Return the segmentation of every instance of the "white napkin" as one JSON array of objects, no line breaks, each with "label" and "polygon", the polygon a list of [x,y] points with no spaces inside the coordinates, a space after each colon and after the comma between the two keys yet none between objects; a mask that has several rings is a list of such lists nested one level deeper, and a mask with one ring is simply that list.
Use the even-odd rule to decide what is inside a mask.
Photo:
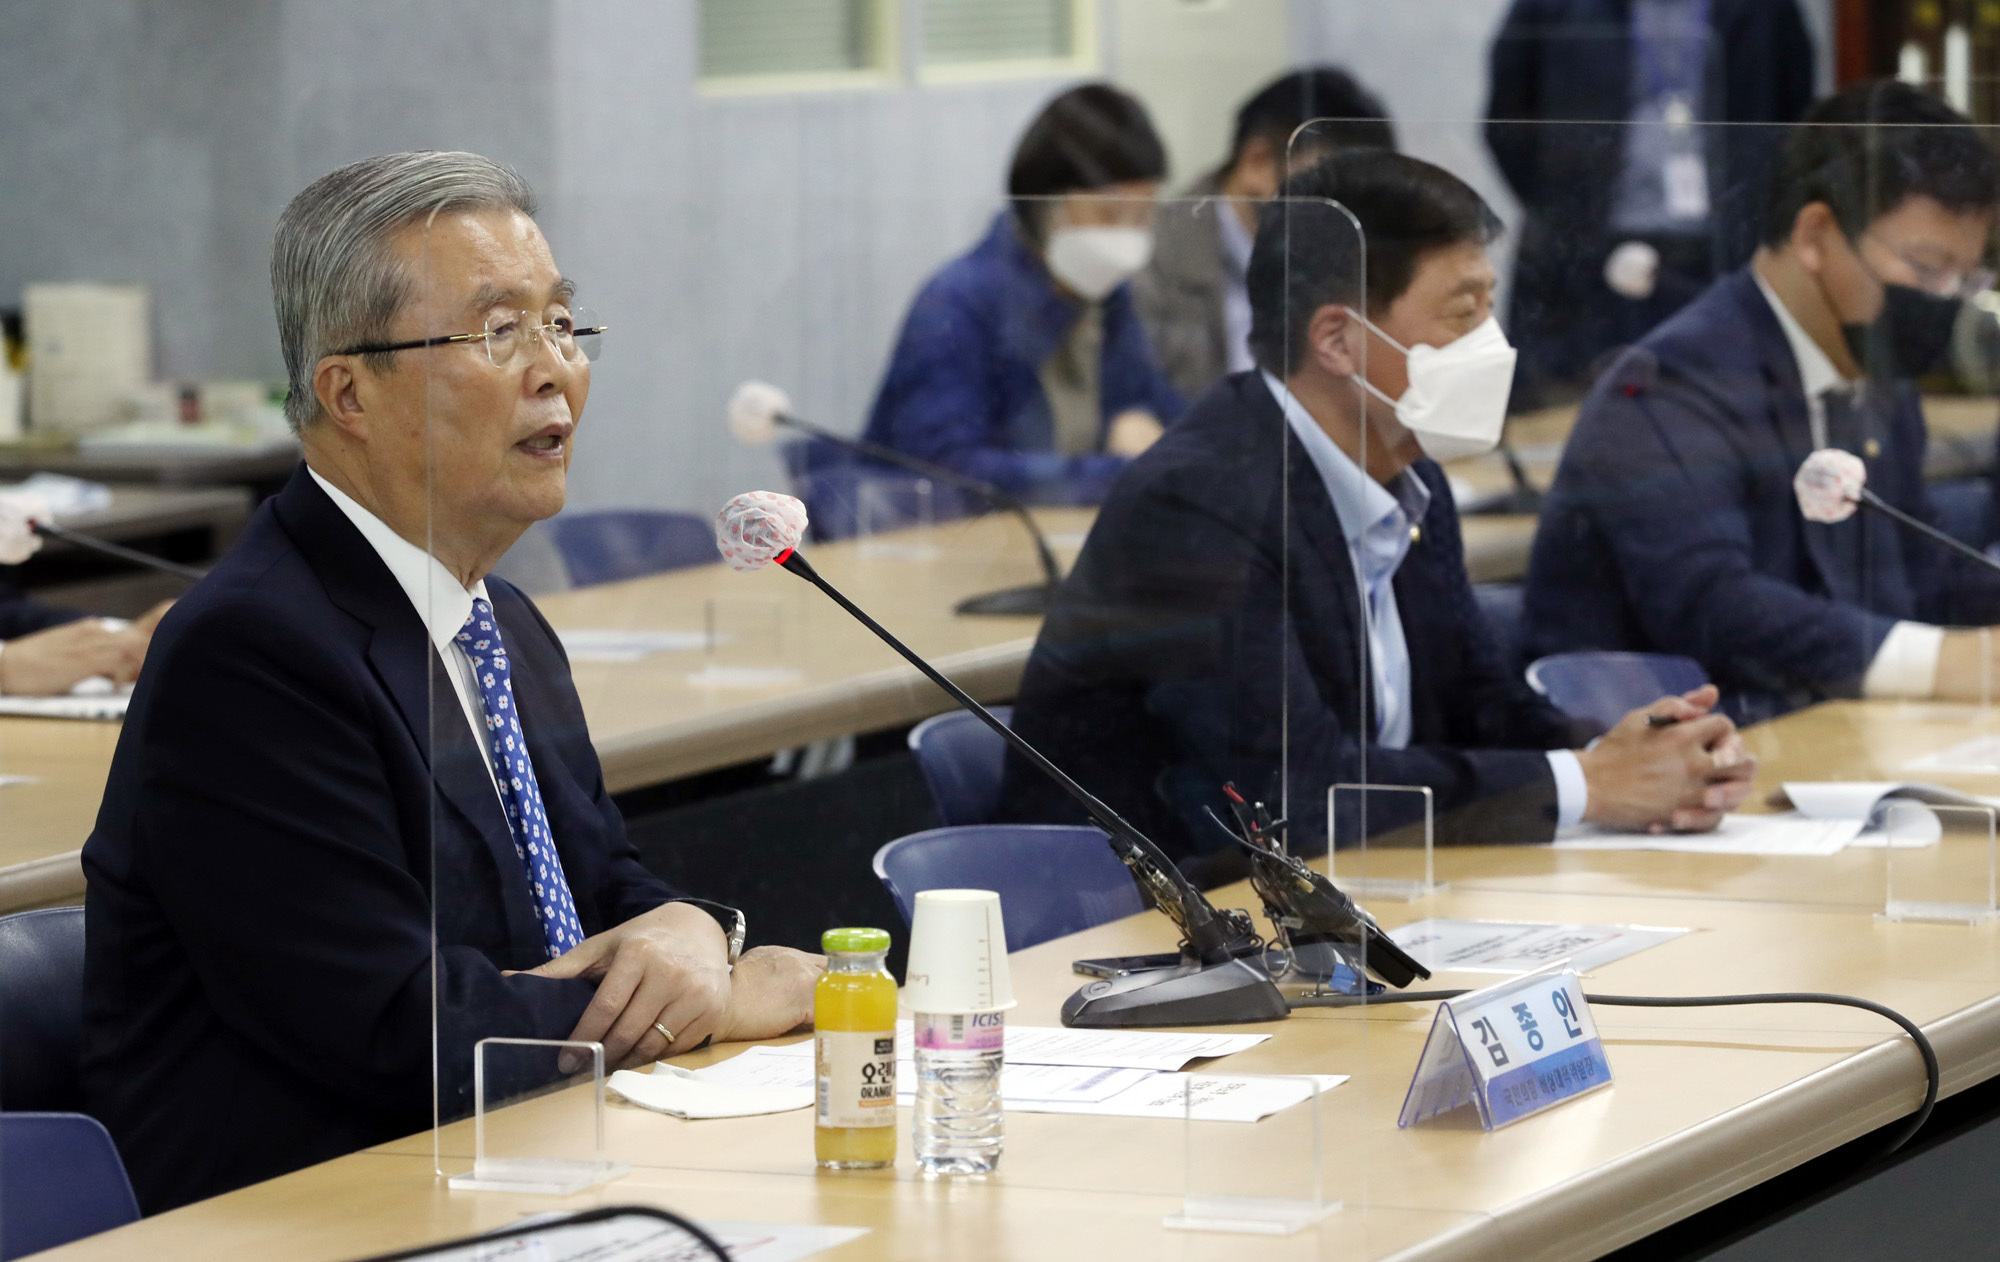
[{"label": "white napkin", "polygon": [[614,1072],[607,1082],[611,1090],[635,1105],[688,1120],[746,1116],[790,1111],[810,1107],[814,1102],[814,1088],[809,1081],[799,1086],[756,1086],[714,1081],[703,1077],[703,1071],[692,1071],[660,1062],[649,1075],[629,1070]]}]

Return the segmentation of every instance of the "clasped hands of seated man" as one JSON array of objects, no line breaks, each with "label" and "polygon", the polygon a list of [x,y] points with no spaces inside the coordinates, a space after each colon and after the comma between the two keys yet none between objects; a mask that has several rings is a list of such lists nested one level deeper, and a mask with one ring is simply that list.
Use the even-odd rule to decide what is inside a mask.
[{"label": "clasped hands of seated man", "polygon": [[[1591,747],[1577,752],[1588,786],[1585,820],[1613,827],[1654,832],[1710,830],[1749,797],[1756,767],[1731,719],[1712,712],[1720,694],[1714,685],[1706,685],[1677,697],[1667,697],[1627,715]],[[1673,719],[1671,726],[1649,724],[1649,715]]]},{"label": "clasped hands of seated man", "polygon": [[732,969],[728,961],[728,943],[716,919],[697,905],[670,902],[587,939],[559,957],[526,972],[533,976],[596,981],[598,990],[568,1040],[603,1043],[607,1069],[638,1068],[674,1053],[694,1050],[705,1042],[754,1040],[780,1036],[812,1022],[814,984],[825,966],[824,958],[785,947],[763,946],[744,951]]},{"label": "clasped hands of seated man", "polygon": [[0,696],[58,696],[69,692],[76,684],[93,677],[107,677],[120,689],[136,680],[156,624],[173,602],[160,603],[128,625],[110,630],[100,618],[86,617],[9,640],[0,654]]}]

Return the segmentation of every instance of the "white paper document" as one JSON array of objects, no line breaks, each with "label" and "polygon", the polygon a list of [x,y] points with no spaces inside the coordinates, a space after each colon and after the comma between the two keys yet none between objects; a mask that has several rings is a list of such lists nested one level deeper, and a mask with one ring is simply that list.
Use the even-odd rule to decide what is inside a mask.
[{"label": "white paper document", "polygon": [[[484,1237],[477,1243],[424,1255],[428,1262],[712,1262],[713,1253],[670,1224],[644,1215],[623,1216],[567,1228],[560,1226],[564,1213],[536,1217]],[[726,1248],[733,1262],[795,1262],[869,1234],[868,1228],[701,1220],[699,1225]]]},{"label": "white paper document", "polygon": [[[662,1062],[656,1063],[650,1074],[627,1070],[613,1073],[606,1084],[612,1092],[635,1105],[689,1120],[749,1116],[808,1108],[814,1101],[811,1061],[805,1062],[806,1074],[757,1075],[758,1063],[731,1070],[726,1068],[745,1058],[740,1056],[719,1066],[693,1071]],[[785,1058],[787,1067],[796,1066],[796,1058]]]},{"label": "white paper document", "polygon": [[1685,935],[1690,929],[1667,927],[1561,924],[1425,919],[1391,930],[1389,936],[1431,970],[1525,974],[1567,959],[1577,971],[1585,971]]},{"label": "white paper document", "polygon": [[128,689],[93,695],[70,695],[51,697],[0,697],[0,716],[32,717],[97,721],[121,721],[125,715],[131,695]]},{"label": "white paper document", "polygon": [[1987,774],[2000,773],[2000,734],[1977,737],[1906,762],[1901,769],[1913,772],[1964,774]]},{"label": "white paper document", "polygon": [[708,644],[708,636],[698,631],[596,629],[563,629],[558,632],[565,652],[573,662],[602,662],[617,663],[632,662],[660,653],[702,649]]},{"label": "white paper document", "polygon": [[1712,832],[1655,834],[1620,831],[1587,824],[1559,831],[1552,845],[1558,850],[1638,850],[1727,855],[1812,856],[1835,854],[1851,843],[1864,827],[1860,819],[1814,819],[1795,814],[1752,815],[1730,814]]},{"label": "white paper document", "polygon": [[[1013,1031],[1009,1031],[1001,1082],[1003,1105],[1007,1110],[1135,1117],[1183,1117],[1186,1082],[1192,1078],[1197,1088],[1197,1116],[1210,1120],[1253,1122],[1307,1098],[1310,1089],[1295,1081],[1224,1077],[1204,1072],[1196,1075],[1127,1067],[1013,1064]],[[811,1104],[815,1070],[810,1041],[785,1047],[752,1047],[725,1063],[695,1072],[715,1080],[755,1084],[762,1089],[803,1091],[802,1108]],[[897,1075],[899,1104],[911,1103],[918,1083],[912,1058],[899,1057]],[[1326,1091],[1346,1080],[1345,1075],[1311,1075]],[[899,1046],[910,1047],[906,1037]]]}]

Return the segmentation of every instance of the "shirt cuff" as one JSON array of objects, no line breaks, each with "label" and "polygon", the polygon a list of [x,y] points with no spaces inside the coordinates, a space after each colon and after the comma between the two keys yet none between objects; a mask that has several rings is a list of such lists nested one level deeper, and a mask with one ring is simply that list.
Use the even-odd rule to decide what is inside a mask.
[{"label": "shirt cuff", "polygon": [[1868,667],[1862,682],[1862,693],[1865,698],[1926,698],[1933,695],[1937,668],[1944,637],[1944,628],[1908,621],[1898,621],[1889,631]]},{"label": "shirt cuff", "polygon": [[1570,750],[1552,750],[1545,753],[1556,785],[1558,810],[1557,825],[1559,829],[1572,827],[1582,822],[1588,803],[1588,786],[1580,761],[1575,752]]}]

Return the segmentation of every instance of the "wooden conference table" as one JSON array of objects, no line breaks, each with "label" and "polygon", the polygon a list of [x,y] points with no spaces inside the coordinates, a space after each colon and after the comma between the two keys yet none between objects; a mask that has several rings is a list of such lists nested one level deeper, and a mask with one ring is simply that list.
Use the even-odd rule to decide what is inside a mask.
[{"label": "wooden conference table", "polygon": [[[1885,1023],[1853,1010],[1818,1007],[1595,1011],[1616,1080],[1613,1087],[1486,1135],[1463,1112],[1405,1132],[1394,1121],[1433,1014],[1428,1005],[1307,1012],[1265,1027],[1272,1040],[1209,1067],[1214,1072],[1352,1074],[1321,1102],[1327,1194],[1346,1205],[1316,1228],[1283,1239],[1170,1232],[1159,1221],[1179,1207],[1184,1171],[1182,1122],[1012,1113],[1001,1172],[984,1180],[924,1181],[905,1152],[895,1172],[820,1174],[812,1167],[810,1112],[689,1124],[615,1103],[606,1111],[609,1152],[634,1173],[570,1199],[449,1191],[433,1172],[433,1135],[423,1133],[148,1220],[48,1255],[53,1259],[267,1256],[334,1260],[502,1226],[526,1214],[612,1203],[655,1203],[708,1219],[863,1225],[872,1233],[823,1257],[863,1259],[1078,1257],[1413,1259],[1580,1259],[1623,1245],[1909,1113],[1921,1098],[1922,1072],[1915,1051]],[[1372,909],[1388,926],[1427,916],[1683,926],[1695,932],[1591,972],[1593,989],[1646,994],[1773,990],[1843,991],[1889,1004],[1920,1022],[1935,1042],[1948,1095],[2000,1073],[2000,928],[1881,922],[1881,850],[1792,858],[1494,849],[1459,870],[1450,891],[1416,903],[1374,902]],[[1890,779],[1909,758],[2000,727],[2000,716],[1964,709],[1852,703],[1817,707],[1754,730],[1763,790],[1788,777]],[[1173,937],[1165,919],[1148,913],[1016,954],[1017,1024],[1054,1025],[1060,1001],[1081,982],[1068,969],[1073,957],[1163,949]],[[493,1143],[575,1152],[588,1116],[587,1093],[571,1089],[489,1118]],[[1205,1123],[1202,1150],[1216,1164],[1273,1169],[1283,1116],[1257,1124]],[[469,1167],[470,1127],[460,1123],[435,1137],[445,1171]],[[1439,985],[1482,985],[1490,976],[1441,973]],[[727,1047],[685,1057],[690,1066],[735,1054]],[[1246,904],[1241,886],[1217,892],[1218,905]]]},{"label": "wooden conference table", "polygon": [[[949,698],[825,597],[789,573],[774,569],[745,575],[717,564],[547,596],[537,602],[559,630],[668,632],[699,640],[712,617],[722,637],[714,654],[695,646],[628,661],[575,661],[573,672],[610,789],[617,792],[688,776],[826,738],[909,724],[950,707]],[[1013,696],[1040,623],[1032,617],[958,617],[951,608],[965,596],[1036,581],[1040,573],[1018,520],[997,514],[867,542],[850,541],[812,549],[815,564],[828,578],[979,699],[996,702]],[[0,775],[31,776],[32,782],[0,786],[0,912],[82,897],[78,849],[93,824],[117,733],[116,725],[0,717]],[[1037,512],[1062,563],[1071,562],[1094,515],[1088,509],[1054,509]],[[1468,522],[1468,555],[1474,562],[1519,550],[1509,534]]]}]

